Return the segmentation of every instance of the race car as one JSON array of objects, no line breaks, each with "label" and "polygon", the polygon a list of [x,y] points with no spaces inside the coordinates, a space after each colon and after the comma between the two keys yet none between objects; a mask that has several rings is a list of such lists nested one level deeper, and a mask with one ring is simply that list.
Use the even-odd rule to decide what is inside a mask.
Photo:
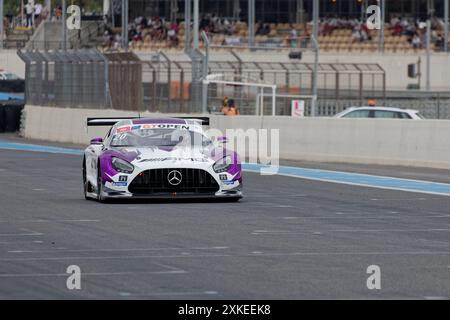
[{"label": "race car", "polygon": [[236,153],[223,147],[227,138],[221,137],[214,141],[207,137],[201,125],[209,125],[209,119],[167,118],[163,119],[137,118],[114,119],[110,118],[88,118],[87,126],[112,126],[105,138],[94,138],[85,150],[83,160],[83,174],[84,194],[86,199],[95,199],[101,202],[111,199],[123,198],[215,198],[236,201],[242,198],[242,176],[240,159]]}]

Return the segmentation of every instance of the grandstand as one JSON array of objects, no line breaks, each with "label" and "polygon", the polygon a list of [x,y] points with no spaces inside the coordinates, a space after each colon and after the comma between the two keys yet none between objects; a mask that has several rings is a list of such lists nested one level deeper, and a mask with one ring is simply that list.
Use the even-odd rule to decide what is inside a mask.
[{"label": "grandstand", "polygon": [[[312,4],[312,0],[255,0],[256,12],[256,21],[262,21],[270,23],[293,23],[300,22],[302,15],[305,20],[311,20]],[[171,12],[177,12],[177,19],[183,19],[184,11],[184,1],[158,0],[130,0],[130,11],[131,15],[138,15],[143,13],[148,16],[163,16],[169,18]],[[377,0],[320,0],[321,15],[322,17],[336,16],[348,18],[360,18],[362,10],[365,6],[377,3]],[[203,13],[208,13],[245,20],[248,15],[248,0],[207,0],[200,3],[200,11]],[[386,1],[386,12],[387,16],[396,15],[424,19],[427,17],[428,0],[397,0],[393,1]],[[444,11],[444,0],[434,0],[433,7],[438,15]]]},{"label": "grandstand", "polygon": [[[425,50],[426,38],[424,24],[428,12],[432,14],[431,50],[442,51],[445,43],[443,26],[444,8],[444,0],[399,0],[386,2],[386,7],[384,51],[396,53],[420,53]],[[185,0],[128,0],[129,37],[131,49],[148,51],[164,49],[169,50],[183,50],[185,33]],[[326,52],[372,52],[379,48],[379,32],[364,29],[366,16],[364,12],[367,6],[378,3],[378,0],[320,0],[320,31],[318,40],[322,50]],[[283,47],[291,47],[296,44],[293,38],[310,36],[312,31],[312,0],[255,0],[255,42],[264,44]],[[200,29],[209,32],[212,43],[216,46],[242,42],[249,37],[248,17],[249,13],[249,0],[202,0],[200,4]],[[76,43],[80,46],[96,46],[104,48],[117,48],[122,45],[121,30],[121,0],[99,0],[71,1],[66,1],[83,5],[84,20],[96,18],[102,20],[102,10],[108,15],[108,24],[97,33],[87,41]],[[17,39],[17,33],[23,33],[23,25],[20,1],[5,0],[5,18],[6,34],[5,47],[25,47],[24,41],[30,40],[29,33],[38,29],[26,30],[21,43]],[[59,21],[58,11],[63,1],[35,1],[54,6],[45,10],[49,21]]]},{"label": "grandstand", "polygon": [[[385,35],[383,48],[386,52],[401,53],[422,53],[426,48],[426,35],[424,25],[428,12],[432,12],[431,50],[442,51],[445,43],[443,25],[443,1],[415,0],[400,1],[386,1]],[[320,0],[320,32],[319,43],[323,51],[336,52],[372,52],[379,48],[379,32],[365,28],[365,8],[378,2],[367,0]],[[185,27],[184,20],[184,1],[153,1],[130,0],[129,13],[131,24],[130,44],[133,49],[144,50],[152,50],[182,48],[184,44]],[[291,47],[295,37],[310,36],[312,31],[311,15],[312,0],[279,0],[271,1],[255,0],[256,42],[283,47]],[[242,42],[249,37],[248,18],[248,1],[220,0],[222,1],[200,1],[200,28],[211,34],[211,40],[216,47],[231,42],[237,43]],[[112,31],[103,43],[104,47],[113,46],[117,37]],[[158,26],[154,26],[154,19],[158,19]],[[159,29],[155,38],[155,28]],[[116,32],[120,29],[111,29]]]}]

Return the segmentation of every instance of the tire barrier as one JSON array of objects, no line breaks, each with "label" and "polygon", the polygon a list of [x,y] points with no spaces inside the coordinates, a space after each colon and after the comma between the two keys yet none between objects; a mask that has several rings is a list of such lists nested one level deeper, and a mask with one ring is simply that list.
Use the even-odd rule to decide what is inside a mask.
[{"label": "tire barrier", "polygon": [[14,132],[19,131],[20,127],[21,117],[22,111],[24,108],[24,104],[10,101],[0,102],[0,132]]},{"label": "tire barrier", "polygon": [[25,80],[19,79],[17,80],[0,80],[0,92],[19,93],[24,93],[25,89]]}]

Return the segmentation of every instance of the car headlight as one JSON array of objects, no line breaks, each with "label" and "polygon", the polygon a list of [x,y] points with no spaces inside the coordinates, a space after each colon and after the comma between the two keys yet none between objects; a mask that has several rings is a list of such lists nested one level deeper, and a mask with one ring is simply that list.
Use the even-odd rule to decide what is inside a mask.
[{"label": "car headlight", "polygon": [[232,165],[233,161],[231,156],[227,156],[217,161],[213,166],[214,171],[217,173],[219,173],[227,171],[231,165]]},{"label": "car headlight", "polygon": [[115,170],[116,170],[121,173],[131,174],[134,170],[134,166],[128,162],[119,158],[113,157],[112,160],[112,164]]}]

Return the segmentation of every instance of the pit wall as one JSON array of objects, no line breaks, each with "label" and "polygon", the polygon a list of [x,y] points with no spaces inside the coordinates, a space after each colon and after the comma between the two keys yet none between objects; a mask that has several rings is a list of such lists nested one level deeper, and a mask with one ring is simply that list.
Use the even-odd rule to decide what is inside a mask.
[{"label": "pit wall", "polygon": [[[224,132],[228,129],[278,129],[280,138],[279,150],[281,159],[326,162],[336,162],[366,164],[397,165],[450,169],[450,120],[397,120],[312,118],[296,119],[288,117],[264,117],[250,116],[228,117],[217,115],[209,115],[211,126]],[[22,135],[27,138],[68,143],[87,144],[91,138],[105,135],[108,128],[98,127],[86,128],[86,117],[117,117],[136,116],[136,113],[111,110],[70,109],[34,106],[27,105],[24,110]],[[142,113],[141,117],[161,117],[170,115]]]}]

